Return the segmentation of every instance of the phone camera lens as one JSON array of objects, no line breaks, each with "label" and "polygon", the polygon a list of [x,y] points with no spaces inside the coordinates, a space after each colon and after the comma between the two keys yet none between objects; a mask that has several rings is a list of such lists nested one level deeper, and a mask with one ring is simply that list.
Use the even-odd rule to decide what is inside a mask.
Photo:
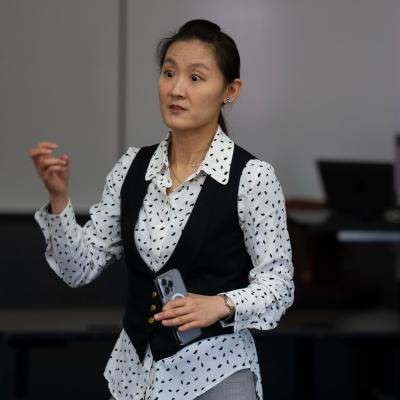
[{"label": "phone camera lens", "polygon": [[166,294],[169,294],[170,290],[168,287],[165,287],[164,290]]},{"label": "phone camera lens", "polygon": [[166,278],[165,280],[164,277],[161,281],[162,286],[164,286],[164,288],[167,284]]}]

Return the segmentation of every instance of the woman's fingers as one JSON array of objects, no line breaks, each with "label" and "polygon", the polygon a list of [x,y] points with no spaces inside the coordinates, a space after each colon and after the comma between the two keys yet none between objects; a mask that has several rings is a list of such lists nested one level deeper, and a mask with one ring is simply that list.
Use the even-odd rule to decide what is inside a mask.
[{"label": "woman's fingers", "polygon": [[51,171],[61,170],[63,169],[56,168],[58,169],[54,169],[55,166],[63,167],[67,168],[68,161],[65,159],[61,159],[48,156],[50,157],[46,158],[45,158],[41,160],[37,163],[37,166],[38,172],[40,176],[44,176],[44,172],[51,168]]},{"label": "woman's fingers", "polygon": [[178,300],[185,300],[184,304],[181,301],[178,305],[175,301],[175,307],[160,312],[154,316],[156,320],[159,320],[165,326],[172,326],[181,325],[186,323],[193,322],[195,317],[195,313],[198,311],[192,303],[192,301],[187,298]]},{"label": "woman's fingers", "polygon": [[65,154],[59,157],[55,157],[52,153],[58,146],[58,144],[50,141],[44,141],[37,144],[34,148],[30,149],[29,153],[39,176],[43,181],[48,191],[54,194],[65,194],[68,189],[68,183],[70,171],[69,172],[70,163],[69,156]]},{"label": "woman's fingers", "polygon": [[39,154],[43,154],[50,153],[59,146],[58,145],[58,144],[50,142],[40,142],[35,148],[31,149],[30,153],[31,157],[33,157]]},{"label": "woman's fingers", "polygon": [[[165,305],[161,312],[160,312],[154,315],[157,320],[160,319],[164,319],[173,318],[183,314],[186,314],[189,310],[190,312],[188,305],[187,307],[187,303],[182,303],[176,304],[178,303],[172,303],[174,304],[173,308],[167,308],[166,310]],[[171,304],[168,304],[169,307],[171,307]]]},{"label": "woman's fingers", "polygon": [[30,151],[30,156],[33,162],[36,164],[40,163],[41,160],[51,155],[52,151],[51,149],[43,148],[35,148]]},{"label": "woman's fingers", "polygon": [[60,157],[53,157],[52,154],[53,150],[58,147],[58,144],[51,142],[40,142],[36,147],[30,150],[30,156],[37,168],[40,175],[43,175],[44,169],[52,165],[58,164],[59,165],[67,165],[69,157],[65,154]]},{"label": "woman's fingers", "polygon": [[41,172],[43,168],[43,161],[49,158],[54,148],[50,147],[38,146],[30,150],[30,156],[35,165],[38,170],[38,172]]},{"label": "woman's fingers", "polygon": [[58,147],[58,144],[53,142],[42,142],[38,143],[37,147],[47,147],[54,148]]},{"label": "woman's fingers", "polygon": [[64,172],[66,169],[66,167],[55,165],[57,166],[51,166],[46,169],[41,175],[44,180],[46,180],[50,179],[52,173],[57,172]]},{"label": "woman's fingers", "polygon": [[184,315],[180,315],[170,319],[164,319],[160,322],[165,326],[173,326],[180,325],[193,321],[193,314],[187,313],[182,314]]},{"label": "woman's fingers", "polygon": [[31,158],[35,158],[42,155],[50,154],[52,153],[52,149],[48,148],[40,147],[41,148],[36,147],[36,148],[30,150],[30,154]]},{"label": "woman's fingers", "polygon": [[53,157],[49,158],[42,159],[41,163],[43,166],[60,165],[64,166],[65,165],[67,164],[67,160]]}]

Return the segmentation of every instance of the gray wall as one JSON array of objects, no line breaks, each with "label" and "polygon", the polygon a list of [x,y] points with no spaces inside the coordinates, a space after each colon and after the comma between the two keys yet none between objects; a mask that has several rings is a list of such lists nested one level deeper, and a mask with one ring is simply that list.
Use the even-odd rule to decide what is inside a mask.
[{"label": "gray wall", "polygon": [[[2,0],[0,4],[0,51],[0,76],[1,184],[0,207],[2,211],[32,211],[47,200],[47,195],[26,154],[30,146],[43,139],[57,141],[72,158],[71,197],[76,209],[84,211],[100,197],[106,174],[127,146],[140,146],[160,141],[167,131],[160,118],[157,95],[157,74],[154,53],[158,39],[176,29],[189,18],[207,18],[214,21],[235,38],[242,58],[242,77],[244,84],[240,100],[226,113],[232,138],[238,143],[274,166],[287,196],[322,197],[314,162],[317,157],[392,160],[393,135],[400,127],[400,4],[397,0],[253,0],[246,2],[237,0],[167,1],[127,1],[126,78],[118,73],[118,5],[123,3],[93,0],[63,2],[38,0],[34,3]],[[121,146],[118,137],[118,78],[122,78],[126,88],[126,129]]]},{"label": "gray wall", "polygon": [[118,83],[118,3],[105,0],[36,0],[32,2],[20,0],[0,0],[0,196],[0,212],[31,212],[47,201],[48,196],[44,185],[38,176],[28,155],[29,149],[41,141],[49,140],[59,143],[60,149],[56,154],[67,153],[71,159],[71,198],[76,210],[83,210],[98,199],[105,181],[105,175],[114,163],[118,152],[117,127]]}]

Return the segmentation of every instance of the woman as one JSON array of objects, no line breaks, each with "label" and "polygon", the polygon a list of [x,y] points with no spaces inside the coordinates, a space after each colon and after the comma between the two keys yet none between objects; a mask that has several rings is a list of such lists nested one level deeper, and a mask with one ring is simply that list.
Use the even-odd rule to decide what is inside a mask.
[{"label": "woman", "polygon": [[[271,165],[258,159],[234,143],[226,134],[227,130],[221,112],[225,104],[235,102],[240,94],[240,58],[234,41],[215,24],[205,20],[192,20],[183,25],[174,35],[161,41],[158,47],[160,73],[158,87],[161,116],[169,131],[163,141],[156,145],[140,148],[130,147],[108,174],[101,201],[90,208],[90,220],[82,227],[77,224],[68,191],[69,159],[67,155],[52,157],[56,143],[41,142],[30,152],[34,163],[49,192],[49,200],[34,215],[42,229],[47,243],[46,257],[51,268],[71,287],[79,287],[92,281],[114,260],[126,255],[129,283],[128,299],[122,330],[104,372],[114,399],[193,399],[212,400],[225,398],[240,399],[262,399],[261,379],[255,344],[248,328],[271,330],[294,300],[293,271],[282,190]],[[174,267],[179,269],[189,291],[186,297],[173,299],[163,307],[151,283],[154,277]],[[175,327],[183,332],[195,327],[201,329],[203,335],[184,346],[177,345],[170,331]],[[59,246],[69,251],[57,252]]]}]

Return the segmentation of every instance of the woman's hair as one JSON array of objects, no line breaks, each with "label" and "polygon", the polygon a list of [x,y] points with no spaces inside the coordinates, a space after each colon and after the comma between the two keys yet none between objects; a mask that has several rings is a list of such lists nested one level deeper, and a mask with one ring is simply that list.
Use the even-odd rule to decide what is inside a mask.
[{"label": "woman's hair", "polygon": [[[240,56],[236,45],[233,39],[222,31],[218,25],[207,20],[197,19],[186,22],[176,33],[171,36],[161,39],[157,46],[157,57],[160,71],[161,71],[165,56],[170,46],[175,42],[182,41],[198,40],[209,45],[213,48],[217,63],[224,77],[225,85],[232,82],[235,78],[240,78]],[[221,111],[219,115],[218,122],[224,132],[228,134],[225,121]]]}]

